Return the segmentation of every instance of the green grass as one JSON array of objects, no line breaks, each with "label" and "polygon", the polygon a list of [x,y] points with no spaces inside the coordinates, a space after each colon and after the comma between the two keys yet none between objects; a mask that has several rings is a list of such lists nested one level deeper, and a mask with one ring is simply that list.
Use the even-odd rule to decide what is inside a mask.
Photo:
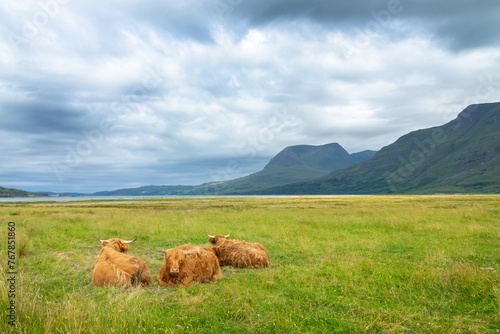
[{"label": "green grass", "polygon": [[[1,231],[0,267],[7,273],[7,222],[16,221],[17,260],[16,305],[17,318],[15,328],[7,324],[8,286],[4,279],[0,284],[0,333],[254,333],[332,333],[500,333],[500,195],[459,196],[408,196],[174,199],[136,202],[38,203],[0,203]],[[97,288],[91,282],[93,266],[100,245],[96,238],[140,238],[131,245],[129,254],[141,257],[147,262],[156,283],[163,256],[155,251],[187,243],[209,246],[205,232],[216,234],[230,232],[237,239],[262,243],[269,251],[272,268],[256,270],[223,267],[224,278],[217,283],[197,284],[184,288],[151,287],[126,289],[113,287]]]}]

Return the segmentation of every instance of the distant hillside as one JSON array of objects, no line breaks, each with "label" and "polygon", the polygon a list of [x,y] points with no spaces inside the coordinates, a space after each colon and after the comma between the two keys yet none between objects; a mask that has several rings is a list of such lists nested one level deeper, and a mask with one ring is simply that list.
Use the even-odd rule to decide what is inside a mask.
[{"label": "distant hillside", "polygon": [[234,180],[208,183],[197,186],[145,186],[141,187],[97,192],[91,195],[98,196],[150,196],[173,195],[208,195],[251,194],[264,190],[269,187],[282,185],[303,180],[309,180],[327,175],[334,170],[346,167],[368,159],[375,155],[375,151],[366,151],[350,154],[337,143],[318,146],[304,145],[291,146],[284,149],[268,162],[262,171]]},{"label": "distant hillside", "polygon": [[0,187],[0,197],[4,198],[15,197],[44,197],[49,195],[42,193],[35,193],[17,189]]},{"label": "distant hillside", "polygon": [[364,151],[350,155],[342,146],[337,143],[333,143],[319,146],[305,145],[290,146],[284,149],[273,158],[269,162],[262,171],[240,178],[228,181],[209,183],[192,188],[189,192],[194,194],[198,193],[205,194],[252,194],[274,186],[284,185],[293,182],[309,180],[324,176],[335,170],[341,169],[366,160],[375,155],[376,151]]},{"label": "distant hillside", "polygon": [[75,196],[75,197],[82,196],[87,196],[89,195],[85,193],[69,192],[45,192],[50,196],[58,197]]},{"label": "distant hillside", "polygon": [[351,154],[354,164],[355,164],[366,161],[367,160],[373,157],[377,152],[378,151],[366,150],[361,152]]},{"label": "distant hillside", "polygon": [[392,144],[383,148],[372,158],[362,163],[337,171],[318,179],[267,189],[261,194],[379,194],[402,193],[500,193],[500,103],[470,105],[460,113],[456,119],[442,126],[412,132],[400,138]]},{"label": "distant hillside", "polygon": [[185,186],[181,185],[175,186],[144,186],[136,188],[120,189],[112,191],[104,191],[98,192],[91,194],[94,196],[150,196],[173,195],[177,195],[182,194],[186,191],[191,189],[194,186]]}]

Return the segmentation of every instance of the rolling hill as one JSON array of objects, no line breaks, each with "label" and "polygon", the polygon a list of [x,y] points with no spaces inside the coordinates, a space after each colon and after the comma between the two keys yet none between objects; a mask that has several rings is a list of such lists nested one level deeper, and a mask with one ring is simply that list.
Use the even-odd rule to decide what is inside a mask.
[{"label": "rolling hill", "polygon": [[373,151],[365,151],[353,154],[349,154],[338,142],[319,146],[305,145],[290,146],[284,149],[279,153],[260,171],[247,176],[232,180],[226,181],[209,183],[194,187],[188,193],[195,194],[253,194],[271,187],[283,185],[294,182],[314,179],[327,175],[334,170],[341,169],[371,158],[377,152]]},{"label": "rolling hill", "polygon": [[500,103],[470,105],[460,113],[456,119],[441,126],[415,131],[403,136],[392,144],[383,148],[372,158],[362,163],[332,172],[326,176],[313,180],[269,188],[259,194],[344,194],[437,193],[500,193]]},{"label": "rolling hill", "polygon": [[0,187],[0,197],[4,198],[17,197],[44,197],[49,195],[47,194],[43,193],[35,193],[17,189]]}]

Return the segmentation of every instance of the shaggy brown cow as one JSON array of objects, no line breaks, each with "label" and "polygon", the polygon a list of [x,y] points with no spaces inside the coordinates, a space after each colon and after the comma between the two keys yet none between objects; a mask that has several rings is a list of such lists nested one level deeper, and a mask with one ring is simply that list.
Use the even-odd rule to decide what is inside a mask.
[{"label": "shaggy brown cow", "polygon": [[234,240],[228,239],[230,233],[227,236],[221,235],[212,236],[207,233],[209,237],[208,241],[214,245],[214,247],[219,247],[220,251],[219,261],[221,266],[226,265],[241,268],[260,268],[269,266],[269,259],[267,250],[259,243],[248,243],[244,241]]},{"label": "shaggy brown cow", "polygon": [[93,281],[96,286],[114,285],[117,286],[129,287],[138,285],[147,286],[153,283],[149,270],[146,264],[142,259],[125,254],[129,249],[129,244],[136,240],[127,241],[115,238],[107,240],[99,240],[103,247],[96,260],[96,264],[93,273]]},{"label": "shaggy brown cow", "polygon": [[220,270],[219,263],[216,255],[216,251],[212,248],[203,248],[189,244],[164,251],[159,251],[165,253],[164,260],[158,276],[158,281],[159,285],[167,285],[172,286],[177,285],[186,286],[195,282],[200,282],[204,283],[212,281],[216,282],[223,277]]}]

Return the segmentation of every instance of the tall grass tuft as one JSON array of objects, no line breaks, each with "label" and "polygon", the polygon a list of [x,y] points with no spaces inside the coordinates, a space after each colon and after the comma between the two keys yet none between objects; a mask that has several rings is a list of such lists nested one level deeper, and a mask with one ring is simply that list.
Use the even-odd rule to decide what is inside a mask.
[{"label": "tall grass tuft", "polygon": [[28,234],[26,228],[21,227],[17,229],[16,234],[16,258],[18,258],[32,254],[34,250],[33,241]]}]

